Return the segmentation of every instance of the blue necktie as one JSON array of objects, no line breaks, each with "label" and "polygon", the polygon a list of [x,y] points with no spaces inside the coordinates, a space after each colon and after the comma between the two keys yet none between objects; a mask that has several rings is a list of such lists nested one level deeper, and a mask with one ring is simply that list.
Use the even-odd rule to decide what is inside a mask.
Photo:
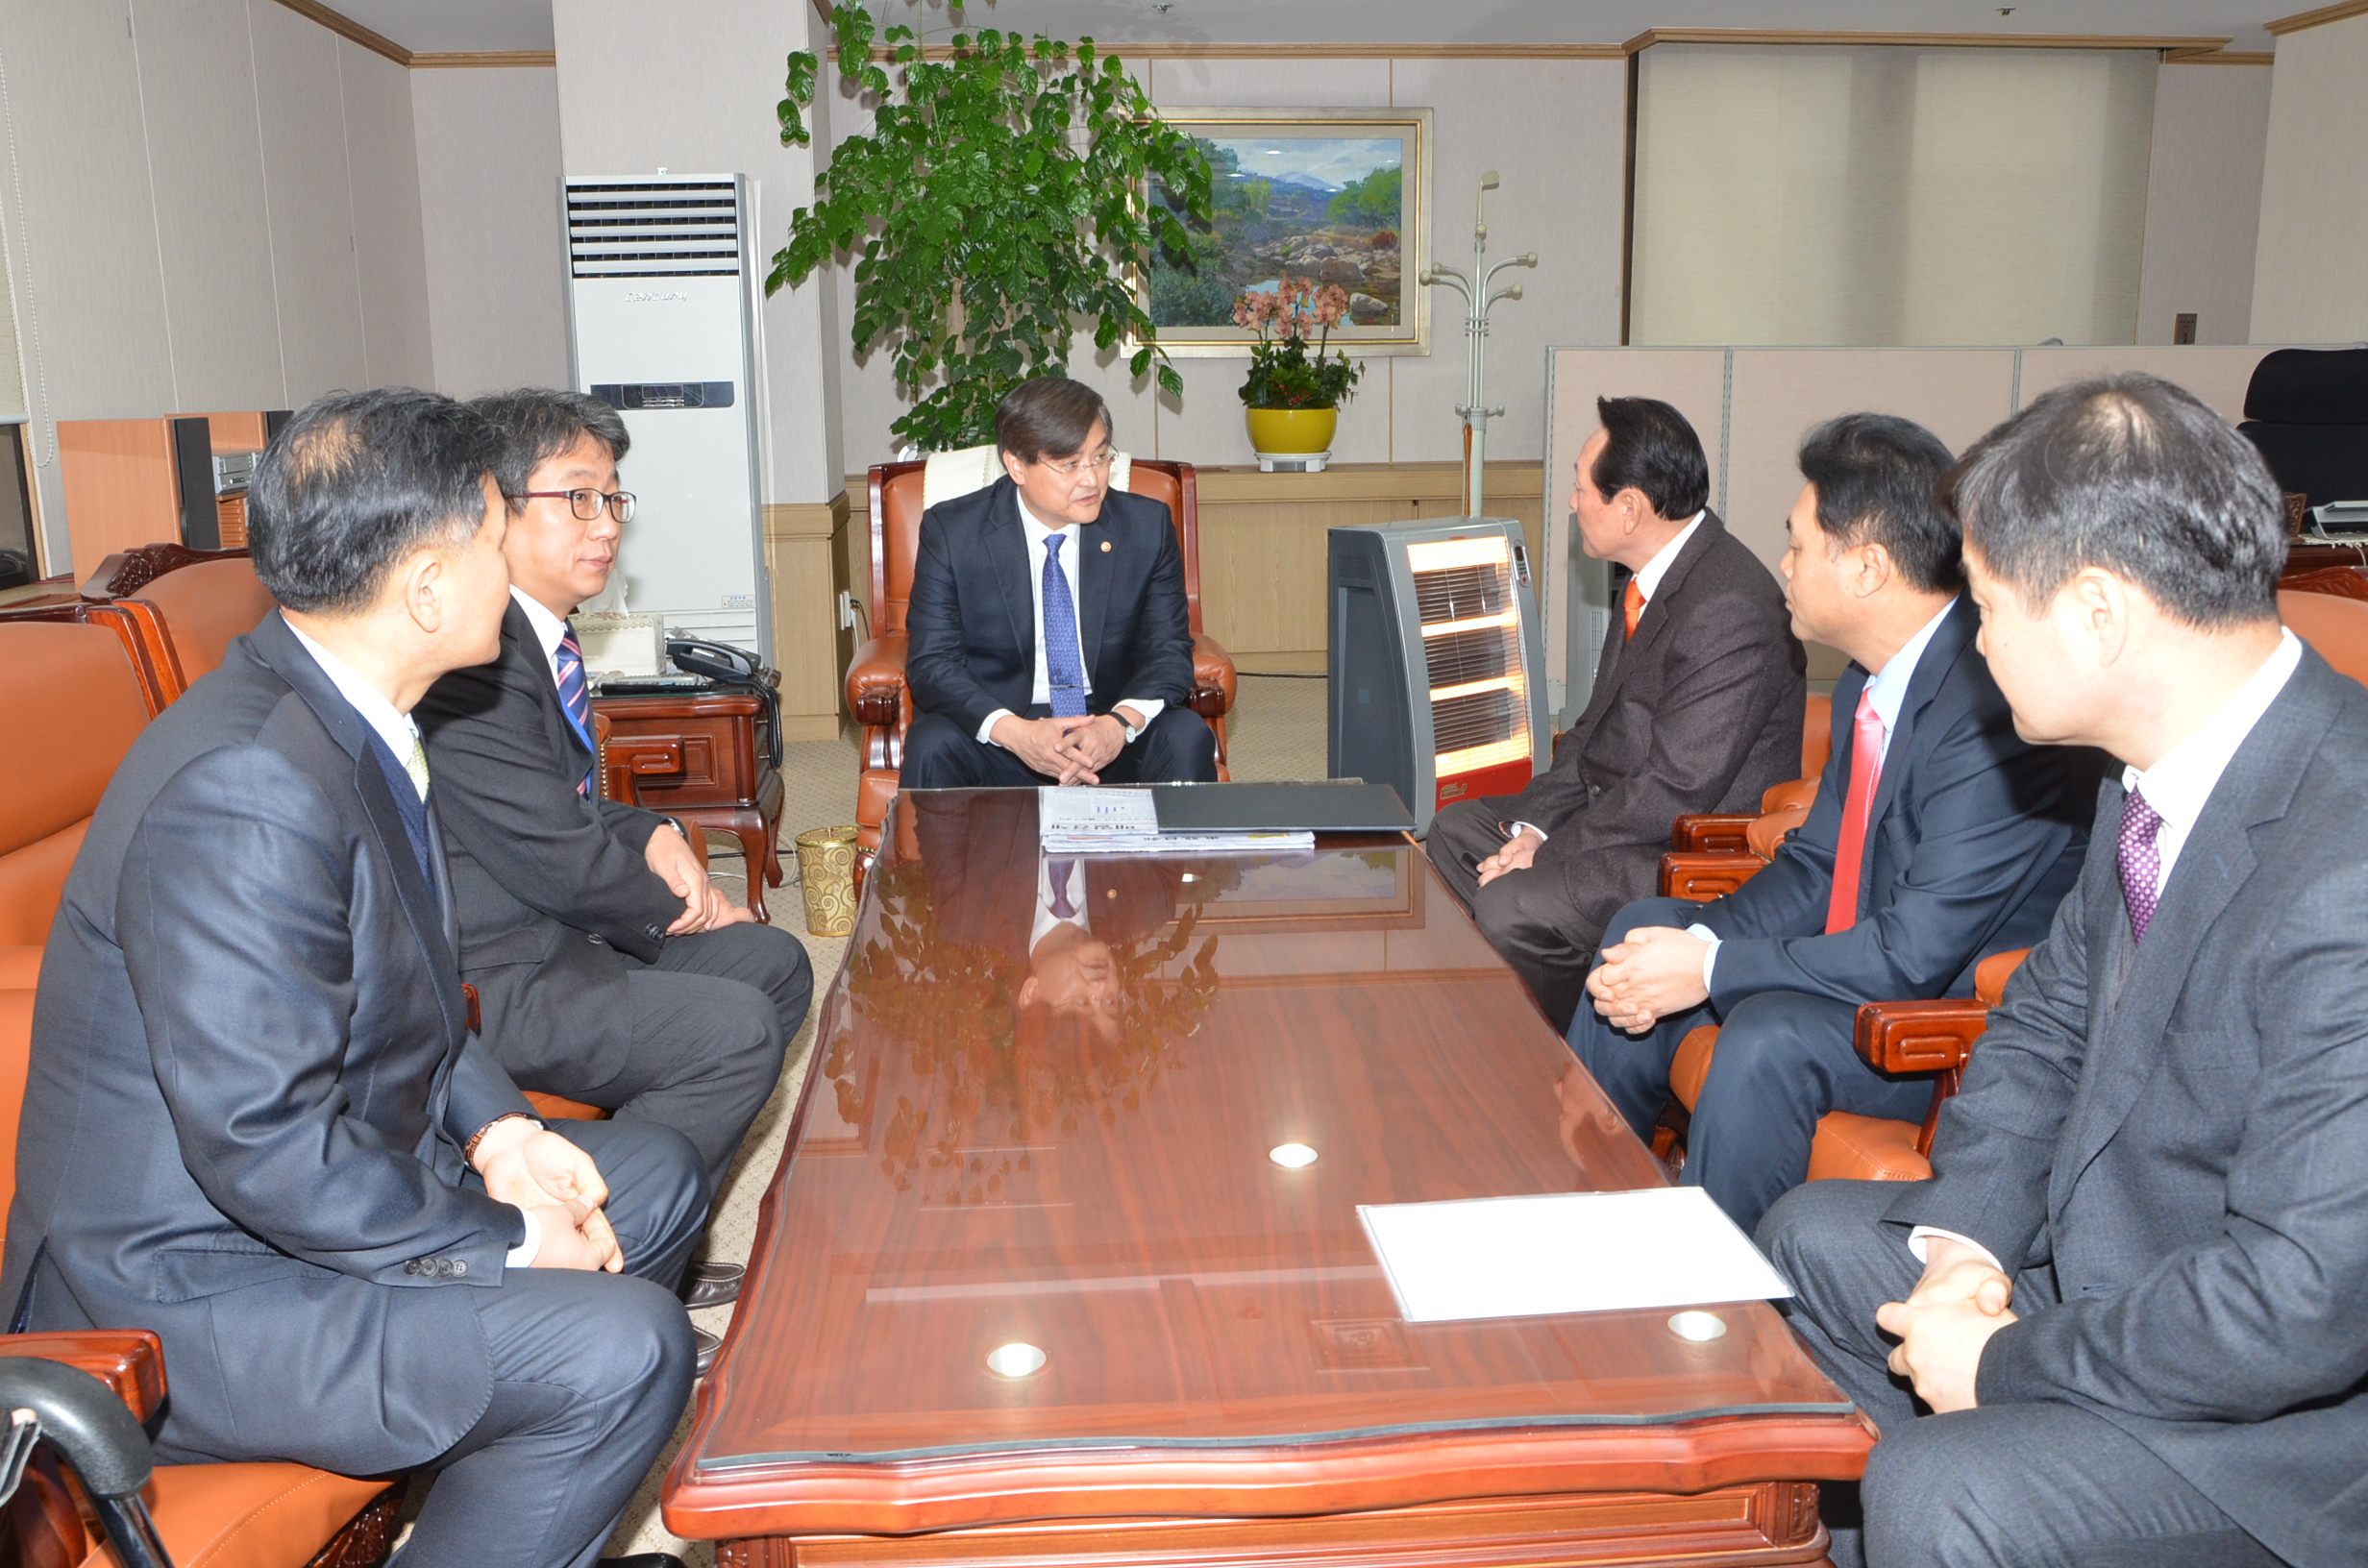
[{"label": "blue necktie", "polygon": [[1075,717],[1087,714],[1085,679],[1077,639],[1077,619],[1068,580],[1060,566],[1060,551],[1067,535],[1056,531],[1048,534],[1042,588],[1044,633],[1050,704],[1055,717]]},{"label": "blue necktie", "polygon": [[[596,765],[598,749],[592,739],[591,710],[579,643],[571,629],[564,633],[555,650],[558,692],[567,716],[587,747],[594,751]],[[578,784],[579,795],[588,797],[592,795],[592,772],[588,769]]]}]

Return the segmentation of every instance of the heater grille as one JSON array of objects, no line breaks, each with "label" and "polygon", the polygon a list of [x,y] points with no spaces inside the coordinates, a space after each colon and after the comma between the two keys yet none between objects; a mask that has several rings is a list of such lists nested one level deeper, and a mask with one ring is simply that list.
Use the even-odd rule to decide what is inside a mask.
[{"label": "heater grille", "polygon": [[1510,543],[1501,533],[1483,537],[1415,543],[1406,547],[1425,657],[1433,724],[1436,777],[1443,780],[1529,757],[1528,700]]},{"label": "heater grille", "polygon": [[737,277],[741,270],[739,211],[734,184],[728,181],[570,184],[567,191],[570,259],[574,278]]}]

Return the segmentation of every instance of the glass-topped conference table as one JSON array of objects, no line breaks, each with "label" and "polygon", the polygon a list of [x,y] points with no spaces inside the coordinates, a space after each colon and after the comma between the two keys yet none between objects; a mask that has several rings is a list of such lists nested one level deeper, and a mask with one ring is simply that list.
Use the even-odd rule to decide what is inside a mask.
[{"label": "glass-topped conference table", "polygon": [[1331,838],[1297,857],[1094,858],[1062,870],[1084,923],[1053,920],[1030,791],[905,792],[897,801],[841,974],[826,997],[788,1148],[764,1202],[745,1292],[664,1496],[666,1523],[733,1565],[940,1563],[1819,1563],[1825,1554],[1814,1482],[1857,1476],[1872,1436],[1766,1304],[1717,1305],[1718,1337],[1681,1337],[1665,1311],[1407,1324],[1356,1215],[1358,1205],[1662,1186],[1665,1179],[1410,842]]}]

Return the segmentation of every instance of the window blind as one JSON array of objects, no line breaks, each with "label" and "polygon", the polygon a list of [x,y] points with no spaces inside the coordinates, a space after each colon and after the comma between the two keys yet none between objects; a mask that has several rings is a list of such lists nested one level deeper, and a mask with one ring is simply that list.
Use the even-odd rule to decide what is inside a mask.
[{"label": "window blind", "polygon": [[2158,56],[2153,51],[1876,46],[1656,44],[1639,57],[1628,342],[1640,345],[1935,345],[2134,342]]}]

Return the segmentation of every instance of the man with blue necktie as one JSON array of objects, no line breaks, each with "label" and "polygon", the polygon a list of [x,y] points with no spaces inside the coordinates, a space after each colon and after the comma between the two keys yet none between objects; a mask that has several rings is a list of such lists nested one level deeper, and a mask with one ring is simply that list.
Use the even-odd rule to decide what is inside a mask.
[{"label": "man with blue necktie", "polygon": [[900,785],[919,789],[1083,783],[1215,781],[1215,736],[1184,703],[1193,686],[1193,660],[1181,551],[1165,504],[1110,488],[1111,421],[1104,400],[1080,382],[1048,376],[1024,382],[998,406],[996,445],[1007,477],[985,489],[932,506],[922,521],[908,613],[907,679],[916,713],[905,741]]},{"label": "man with blue necktie", "polygon": [[[520,1086],[677,1128],[700,1150],[711,1190],[722,1184],[746,1131],[777,1083],[782,1056],[808,1010],[812,970],[802,944],[717,890],[671,820],[600,796],[584,665],[566,615],[604,586],[635,498],[621,491],[617,465],[630,443],[623,422],[608,404],[576,393],[529,387],[473,403],[504,436],[495,473],[510,514],[504,549],[511,588],[497,661],[445,675],[419,704],[458,910],[462,974],[479,992],[483,1038]],[[739,1265],[699,1262],[686,1288],[692,1306],[720,1306],[737,1296]]]}]

